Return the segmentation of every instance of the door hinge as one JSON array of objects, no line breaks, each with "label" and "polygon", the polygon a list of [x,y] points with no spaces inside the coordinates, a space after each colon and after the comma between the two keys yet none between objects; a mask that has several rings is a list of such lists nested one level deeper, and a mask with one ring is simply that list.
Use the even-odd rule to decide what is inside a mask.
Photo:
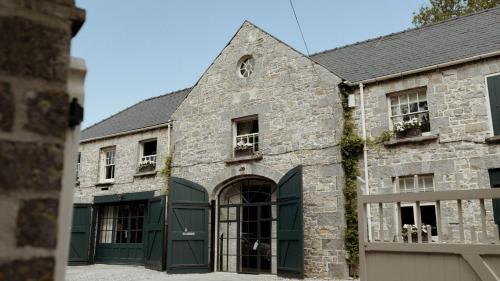
[{"label": "door hinge", "polygon": [[70,101],[69,118],[69,127],[73,128],[74,127],[80,124],[83,120],[83,115],[84,111],[83,107],[79,104],[77,98],[73,98],[71,102]]}]

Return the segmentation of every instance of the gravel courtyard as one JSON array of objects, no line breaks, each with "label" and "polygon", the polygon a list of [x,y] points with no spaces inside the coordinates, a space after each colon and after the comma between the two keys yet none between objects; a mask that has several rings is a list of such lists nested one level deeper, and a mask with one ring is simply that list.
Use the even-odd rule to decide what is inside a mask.
[{"label": "gravel courtyard", "polygon": [[[142,266],[118,265],[112,265],[94,264],[96,265],[82,266],[68,266],[66,272],[66,281],[151,281],[186,281],[190,280],[203,281],[230,281],[234,280],[243,281],[260,281],[289,280],[269,275],[252,275],[246,274],[224,273],[190,274],[175,274],[171,275],[164,272],[160,272],[146,269]],[[316,281],[321,279],[306,279]]]}]

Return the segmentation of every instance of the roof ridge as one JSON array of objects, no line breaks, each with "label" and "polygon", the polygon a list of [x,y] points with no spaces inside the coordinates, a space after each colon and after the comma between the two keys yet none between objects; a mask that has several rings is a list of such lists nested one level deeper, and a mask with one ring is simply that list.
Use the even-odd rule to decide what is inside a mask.
[{"label": "roof ridge", "polygon": [[82,132],[86,131],[120,114],[121,113],[126,111],[135,106],[145,102],[151,100],[170,95],[171,94],[177,94],[192,88],[193,87],[186,87],[186,88],[179,90],[178,90],[161,95],[153,97],[148,98],[135,103],[114,114],[113,114],[106,118],[89,126],[82,130]]},{"label": "roof ridge", "polygon": [[439,22],[427,24],[419,27],[410,28],[400,31],[395,32],[380,36],[364,40],[334,48],[325,50],[311,54],[310,57],[320,55],[331,51],[335,51],[341,49],[358,45],[378,40],[405,33],[423,29],[446,23],[452,21],[464,18],[491,11],[496,9],[500,9],[500,5],[495,6],[497,7],[490,8],[464,15],[453,17]]}]

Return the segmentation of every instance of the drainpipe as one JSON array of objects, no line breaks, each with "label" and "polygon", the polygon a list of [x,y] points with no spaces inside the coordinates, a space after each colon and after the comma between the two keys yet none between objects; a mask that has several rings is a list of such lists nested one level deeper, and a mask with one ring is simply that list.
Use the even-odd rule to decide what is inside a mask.
[{"label": "drainpipe", "polygon": [[167,129],[168,141],[167,140],[168,155],[170,155],[171,151],[171,134],[172,136],[171,132],[172,124],[171,120],[168,121]]},{"label": "drainpipe", "polygon": [[[362,138],[364,142],[363,148],[364,176],[365,196],[370,194],[369,184],[368,169],[368,150],[366,140],[367,140],[366,127],[365,109],[364,98],[364,87],[363,83],[359,83],[361,113],[362,133]],[[368,203],[367,207],[367,211],[368,231],[368,236],[371,241],[371,213],[370,206]]]}]

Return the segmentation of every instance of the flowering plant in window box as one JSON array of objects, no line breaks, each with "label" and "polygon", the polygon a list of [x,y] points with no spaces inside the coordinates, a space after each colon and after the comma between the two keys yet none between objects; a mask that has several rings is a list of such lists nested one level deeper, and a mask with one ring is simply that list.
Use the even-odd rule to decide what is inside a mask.
[{"label": "flowering plant in window box", "polygon": [[396,133],[397,138],[401,138],[419,136],[422,134],[422,123],[418,118],[414,117],[409,120],[405,121],[400,121],[394,124],[394,128]]},{"label": "flowering plant in window box", "polygon": [[[408,242],[408,238],[409,234],[408,232],[410,228],[411,230],[411,236],[412,242],[418,242],[418,229],[417,225],[403,224],[402,234],[404,242]],[[427,226],[422,224],[421,226],[422,242],[426,242],[429,241],[429,235],[427,230]]]},{"label": "flowering plant in window box", "polygon": [[155,161],[147,160],[143,160],[138,163],[139,172],[140,171],[147,171],[154,170],[156,166],[156,162]]},{"label": "flowering plant in window box", "polygon": [[253,144],[251,143],[246,143],[242,141],[241,141],[236,144],[235,149],[236,151],[243,150],[247,150],[252,148],[253,146]]}]

